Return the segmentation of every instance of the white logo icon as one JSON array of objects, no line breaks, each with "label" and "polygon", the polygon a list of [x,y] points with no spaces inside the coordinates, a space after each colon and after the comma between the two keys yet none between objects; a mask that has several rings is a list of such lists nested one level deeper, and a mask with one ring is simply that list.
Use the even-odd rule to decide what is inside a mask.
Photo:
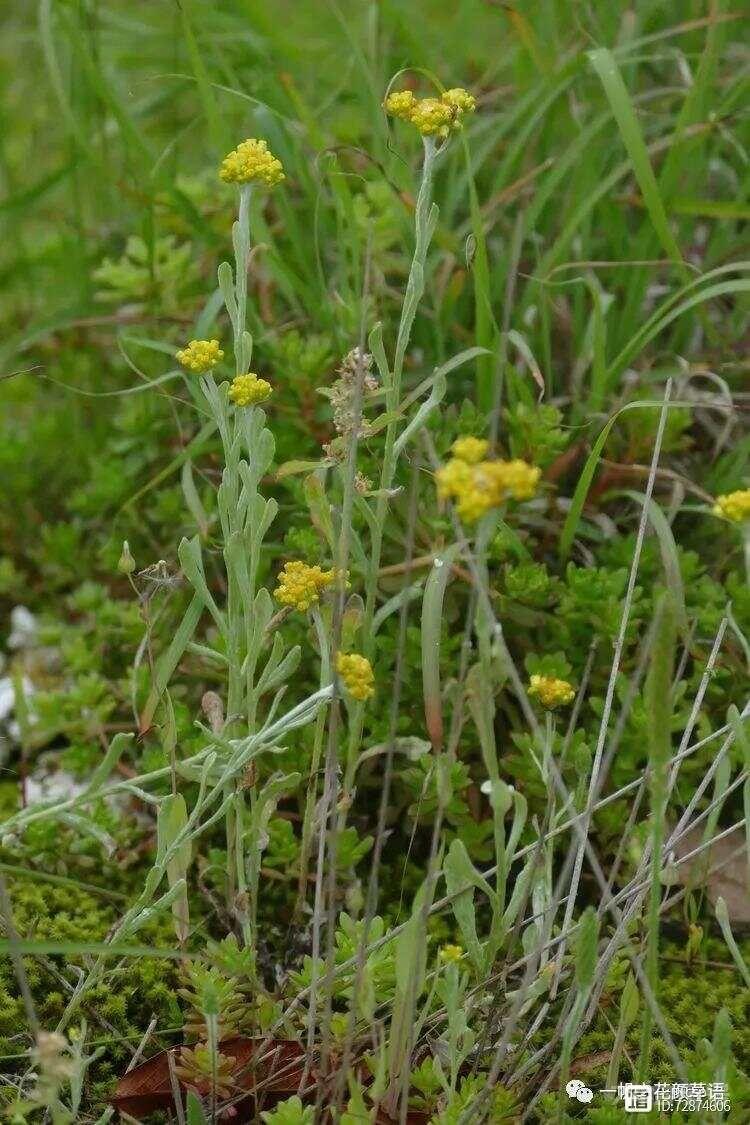
[{"label": "white logo icon", "polygon": [[577,1100],[582,1103],[587,1104],[593,1100],[593,1091],[589,1088],[581,1081],[577,1079],[571,1079],[566,1086],[566,1091],[569,1097]]}]

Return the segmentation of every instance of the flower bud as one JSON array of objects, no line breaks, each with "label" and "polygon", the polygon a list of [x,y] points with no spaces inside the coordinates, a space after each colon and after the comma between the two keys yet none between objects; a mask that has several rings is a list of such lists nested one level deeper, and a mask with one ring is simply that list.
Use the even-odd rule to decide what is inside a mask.
[{"label": "flower bud", "polygon": [[130,576],[134,571],[137,565],[130,551],[128,540],[124,540],[121,555],[117,565],[117,569],[121,574]]}]

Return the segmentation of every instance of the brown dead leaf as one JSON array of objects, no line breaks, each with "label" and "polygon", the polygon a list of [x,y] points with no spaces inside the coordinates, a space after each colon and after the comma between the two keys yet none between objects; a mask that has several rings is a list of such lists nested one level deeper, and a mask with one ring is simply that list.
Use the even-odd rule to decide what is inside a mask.
[{"label": "brown dead leaf", "polygon": [[[219,1048],[222,1054],[235,1060],[236,1066],[233,1076],[238,1091],[276,1096],[293,1094],[297,1090],[303,1073],[305,1053],[304,1046],[295,1040],[272,1039],[265,1045],[264,1038],[236,1037],[221,1042]],[[124,1075],[119,1082],[112,1100],[114,1107],[136,1118],[156,1110],[174,1108],[174,1102],[170,1079],[169,1055],[175,1064],[179,1064],[181,1048],[175,1047],[154,1056]],[[180,1082],[180,1087],[184,1092],[186,1083]]]},{"label": "brown dead leaf", "polygon": [[[572,1061],[570,1067],[570,1077],[582,1076],[586,1076],[596,1069],[609,1064],[611,1057],[611,1051],[602,1051],[580,1056]],[[549,1086],[550,1090],[555,1091],[559,1090],[559,1073],[551,1082]]]},{"label": "brown dead leaf", "polygon": [[[731,922],[742,925],[750,925],[750,893],[748,889],[748,870],[746,853],[744,849],[745,834],[743,829],[738,829],[713,844],[704,851],[676,868],[679,881],[684,886],[699,888],[704,885],[710,902],[714,907],[719,896],[724,899]],[[701,845],[703,837],[703,828],[700,824],[685,835],[675,849],[676,858],[682,858]]]}]

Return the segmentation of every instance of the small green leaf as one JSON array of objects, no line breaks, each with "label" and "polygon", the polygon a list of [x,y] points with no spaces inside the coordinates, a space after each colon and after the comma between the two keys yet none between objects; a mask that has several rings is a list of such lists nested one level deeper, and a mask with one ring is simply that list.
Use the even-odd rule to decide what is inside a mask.
[{"label": "small green leaf", "polygon": [[623,1025],[626,1029],[634,1023],[638,1013],[640,1001],[640,995],[634,975],[630,973],[626,981],[620,1001],[620,1017]]},{"label": "small green leaf", "polygon": [[682,263],[682,254],[671,230],[640,126],[629,94],[612,53],[604,47],[590,52],[589,58],[601,81],[610,104],[655,230],[668,257]]},{"label": "small green leaf", "polygon": [[460,930],[468,954],[478,971],[482,972],[484,958],[477,934],[474,898],[474,885],[478,875],[461,840],[455,839],[451,845],[443,865],[447,891],[451,899],[451,907]]},{"label": "small green leaf", "polygon": [[336,547],[336,541],[329,503],[322,481],[317,473],[312,473],[305,478],[304,485],[304,493],[313,525],[323,536],[332,555],[335,555]]},{"label": "small green leaf", "polygon": [[186,1119],[187,1125],[206,1125],[207,1121],[199,1097],[192,1091],[188,1091],[187,1098],[187,1110]]}]

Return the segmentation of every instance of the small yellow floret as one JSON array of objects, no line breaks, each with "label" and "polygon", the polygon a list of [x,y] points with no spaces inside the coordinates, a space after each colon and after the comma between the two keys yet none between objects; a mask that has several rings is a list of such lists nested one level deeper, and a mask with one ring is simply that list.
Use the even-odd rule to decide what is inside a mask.
[{"label": "small yellow floret", "polygon": [[304,612],[317,602],[323,590],[333,582],[335,577],[334,570],[323,571],[319,565],[311,566],[301,561],[297,560],[286,563],[278,579],[278,584],[274,592],[275,598],[283,605],[287,605]]},{"label": "small yellow floret", "polygon": [[459,114],[475,112],[476,104],[476,100],[468,91],[460,87],[456,87],[448,90],[443,93],[441,100],[446,104],[457,110]]},{"label": "small yellow floret", "polygon": [[417,99],[411,90],[393,92],[385,99],[384,106],[386,112],[395,117],[402,120],[409,120],[416,104]]},{"label": "small yellow floret", "polygon": [[203,373],[211,369],[223,358],[224,354],[219,345],[219,340],[213,339],[211,340],[192,340],[182,349],[176,352],[176,358],[183,367],[195,373]]},{"label": "small yellow floret", "polygon": [[256,405],[268,399],[272,395],[272,384],[252,373],[235,376],[229,388],[228,397],[236,406],[245,407]]},{"label": "small yellow floret", "polygon": [[219,172],[219,177],[223,182],[243,184],[257,181],[271,188],[285,179],[284,170],[280,160],[271,153],[265,140],[251,138],[242,142],[223,159]]},{"label": "small yellow floret", "polygon": [[446,944],[440,949],[439,956],[441,961],[448,964],[456,964],[464,957],[464,951],[462,947],[456,944]]},{"label": "small yellow floret", "polygon": [[738,523],[750,520],[750,488],[718,496],[712,510],[715,515],[721,516],[733,522]]},{"label": "small yellow floret", "polygon": [[351,697],[364,702],[374,694],[374,675],[372,667],[368,659],[359,654],[351,653],[347,654],[339,653],[337,659],[337,671]]},{"label": "small yellow floret", "polygon": [[543,707],[551,710],[561,706],[569,705],[575,699],[575,690],[569,682],[559,678],[545,675],[535,674],[530,677],[529,695],[538,698]]},{"label": "small yellow floret", "polygon": [[489,442],[485,439],[481,439],[474,436],[466,436],[455,440],[451,448],[454,457],[469,464],[477,464],[485,458],[489,447]]}]

